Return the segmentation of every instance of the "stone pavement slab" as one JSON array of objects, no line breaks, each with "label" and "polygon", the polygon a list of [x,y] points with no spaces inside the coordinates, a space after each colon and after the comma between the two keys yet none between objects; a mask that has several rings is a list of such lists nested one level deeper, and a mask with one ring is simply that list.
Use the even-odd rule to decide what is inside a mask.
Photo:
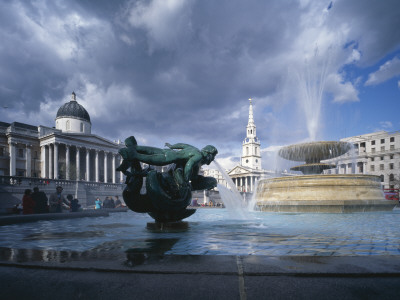
[{"label": "stone pavement slab", "polygon": [[111,256],[103,256],[74,259],[74,255],[46,262],[39,259],[24,260],[12,259],[0,261],[0,278],[2,299],[169,299],[318,299],[397,299],[400,292],[400,256],[331,257],[271,256],[221,256],[163,255],[147,256],[140,260],[133,260],[126,254]]}]

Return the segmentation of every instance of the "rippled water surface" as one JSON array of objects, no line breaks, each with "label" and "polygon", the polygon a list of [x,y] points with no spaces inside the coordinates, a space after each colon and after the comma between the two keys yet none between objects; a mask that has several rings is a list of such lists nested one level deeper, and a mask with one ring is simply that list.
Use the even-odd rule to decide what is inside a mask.
[{"label": "rippled water surface", "polygon": [[106,217],[45,221],[0,227],[0,246],[4,249],[30,249],[80,251],[96,251],[100,252],[115,251],[121,252],[128,251],[144,252],[155,254],[226,255],[318,255],[323,256],[400,255],[400,211],[344,214],[280,213],[253,212],[248,220],[233,220],[225,209],[205,209],[200,209],[188,219],[190,229],[180,232],[153,232],[146,229],[147,222],[153,222],[149,215],[130,212],[113,213]]}]

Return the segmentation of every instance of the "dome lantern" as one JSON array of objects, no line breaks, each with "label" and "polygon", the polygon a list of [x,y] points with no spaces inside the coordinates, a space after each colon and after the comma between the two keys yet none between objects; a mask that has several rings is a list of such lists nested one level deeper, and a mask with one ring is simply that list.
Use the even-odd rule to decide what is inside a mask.
[{"label": "dome lantern", "polygon": [[88,113],[84,107],[77,102],[75,92],[72,92],[70,101],[64,104],[58,109],[56,117],[56,128],[61,130],[64,132],[70,132],[90,134],[91,132],[91,124],[90,117]]}]

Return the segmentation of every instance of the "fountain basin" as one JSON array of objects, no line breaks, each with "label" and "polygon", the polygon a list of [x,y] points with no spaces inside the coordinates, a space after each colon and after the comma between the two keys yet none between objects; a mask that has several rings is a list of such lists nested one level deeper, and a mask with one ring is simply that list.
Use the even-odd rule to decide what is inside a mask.
[{"label": "fountain basin", "polygon": [[315,212],[338,213],[372,211],[390,211],[396,206],[397,202],[392,200],[386,200],[381,189],[380,178],[374,175],[333,174],[331,175],[310,175],[264,179],[259,181],[256,193],[256,203],[261,211],[300,212]]}]

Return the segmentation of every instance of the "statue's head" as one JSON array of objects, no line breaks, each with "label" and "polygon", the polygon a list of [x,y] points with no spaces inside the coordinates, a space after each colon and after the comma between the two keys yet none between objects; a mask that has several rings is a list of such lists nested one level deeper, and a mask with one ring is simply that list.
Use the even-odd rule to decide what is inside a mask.
[{"label": "statue's head", "polygon": [[205,158],[205,163],[208,165],[213,161],[218,152],[218,151],[215,147],[211,145],[207,145],[201,150],[206,159]]}]

